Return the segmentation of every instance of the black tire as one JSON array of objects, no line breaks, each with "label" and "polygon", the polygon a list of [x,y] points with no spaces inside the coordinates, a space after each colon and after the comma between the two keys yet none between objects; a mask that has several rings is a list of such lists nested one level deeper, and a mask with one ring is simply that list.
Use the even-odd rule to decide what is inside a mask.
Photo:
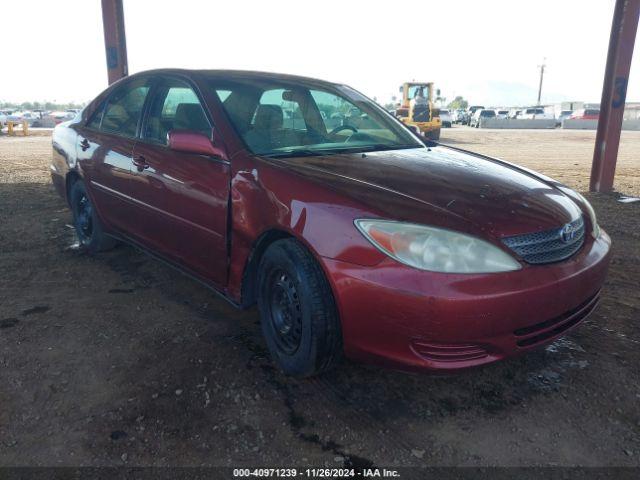
[{"label": "black tire", "polygon": [[331,369],[339,363],[343,354],[340,322],[331,288],[321,268],[307,249],[295,239],[281,239],[270,245],[261,260],[258,271],[258,307],[260,312],[262,329],[268,347],[272,357],[285,374],[300,377],[309,377]]},{"label": "black tire", "polygon": [[434,141],[438,141],[440,138],[441,130],[439,127],[438,129],[432,130],[428,132],[427,133],[427,138]]},{"label": "black tire", "polygon": [[113,248],[118,242],[111,237],[105,235],[102,225],[88,195],[83,181],[77,180],[72,186],[70,190],[69,199],[73,215],[74,226],[76,231],[80,248],[88,253],[93,254]]}]

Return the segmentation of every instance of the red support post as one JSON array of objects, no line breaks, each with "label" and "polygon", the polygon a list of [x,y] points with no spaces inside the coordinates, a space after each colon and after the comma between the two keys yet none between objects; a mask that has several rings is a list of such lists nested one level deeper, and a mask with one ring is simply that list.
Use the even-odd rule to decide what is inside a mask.
[{"label": "red support post", "polygon": [[616,0],[611,32],[600,109],[590,182],[590,191],[601,192],[612,192],[625,103],[628,81],[640,12],[640,0]]},{"label": "red support post", "polygon": [[110,84],[128,75],[128,67],[126,45],[126,40],[123,7],[122,0],[102,0],[102,12],[108,74],[108,83]]}]

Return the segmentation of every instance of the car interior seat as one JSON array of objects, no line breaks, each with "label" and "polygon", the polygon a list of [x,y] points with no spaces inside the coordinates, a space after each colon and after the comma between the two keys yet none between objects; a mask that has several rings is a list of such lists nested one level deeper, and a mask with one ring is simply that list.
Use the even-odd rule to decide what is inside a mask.
[{"label": "car interior seat", "polygon": [[173,129],[187,130],[199,132],[209,136],[211,135],[211,128],[201,105],[197,103],[179,103],[176,109],[173,125]]},{"label": "car interior seat", "polygon": [[253,124],[253,128],[246,133],[245,139],[255,152],[266,152],[278,146],[279,140],[278,134],[282,130],[283,124],[283,111],[281,107],[277,105],[259,105],[256,111]]}]

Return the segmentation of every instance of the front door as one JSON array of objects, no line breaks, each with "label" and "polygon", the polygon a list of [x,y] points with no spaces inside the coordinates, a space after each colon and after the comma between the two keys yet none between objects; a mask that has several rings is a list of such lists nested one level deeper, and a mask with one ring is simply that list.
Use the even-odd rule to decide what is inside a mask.
[{"label": "front door", "polygon": [[189,130],[205,134],[211,138],[212,126],[201,102],[191,86],[181,79],[167,78],[159,82],[152,94],[142,128],[140,140],[136,143],[133,153],[132,188],[146,232],[144,243],[150,244],[161,254],[220,286],[226,285],[228,262],[227,235],[227,222],[230,170],[228,161],[203,155],[172,151],[167,147],[167,133],[174,129]]}]

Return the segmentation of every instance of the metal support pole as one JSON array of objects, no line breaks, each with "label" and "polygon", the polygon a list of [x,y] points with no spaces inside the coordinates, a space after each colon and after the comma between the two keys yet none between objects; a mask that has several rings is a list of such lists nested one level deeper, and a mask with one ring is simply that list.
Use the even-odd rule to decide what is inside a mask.
[{"label": "metal support pole", "polygon": [[600,109],[590,182],[590,190],[597,192],[612,192],[625,103],[629,74],[640,13],[640,0],[616,0],[611,32]]},{"label": "metal support pole", "polygon": [[102,0],[102,12],[108,74],[108,82],[110,84],[128,75],[128,68],[124,19],[123,6],[122,0]]}]

